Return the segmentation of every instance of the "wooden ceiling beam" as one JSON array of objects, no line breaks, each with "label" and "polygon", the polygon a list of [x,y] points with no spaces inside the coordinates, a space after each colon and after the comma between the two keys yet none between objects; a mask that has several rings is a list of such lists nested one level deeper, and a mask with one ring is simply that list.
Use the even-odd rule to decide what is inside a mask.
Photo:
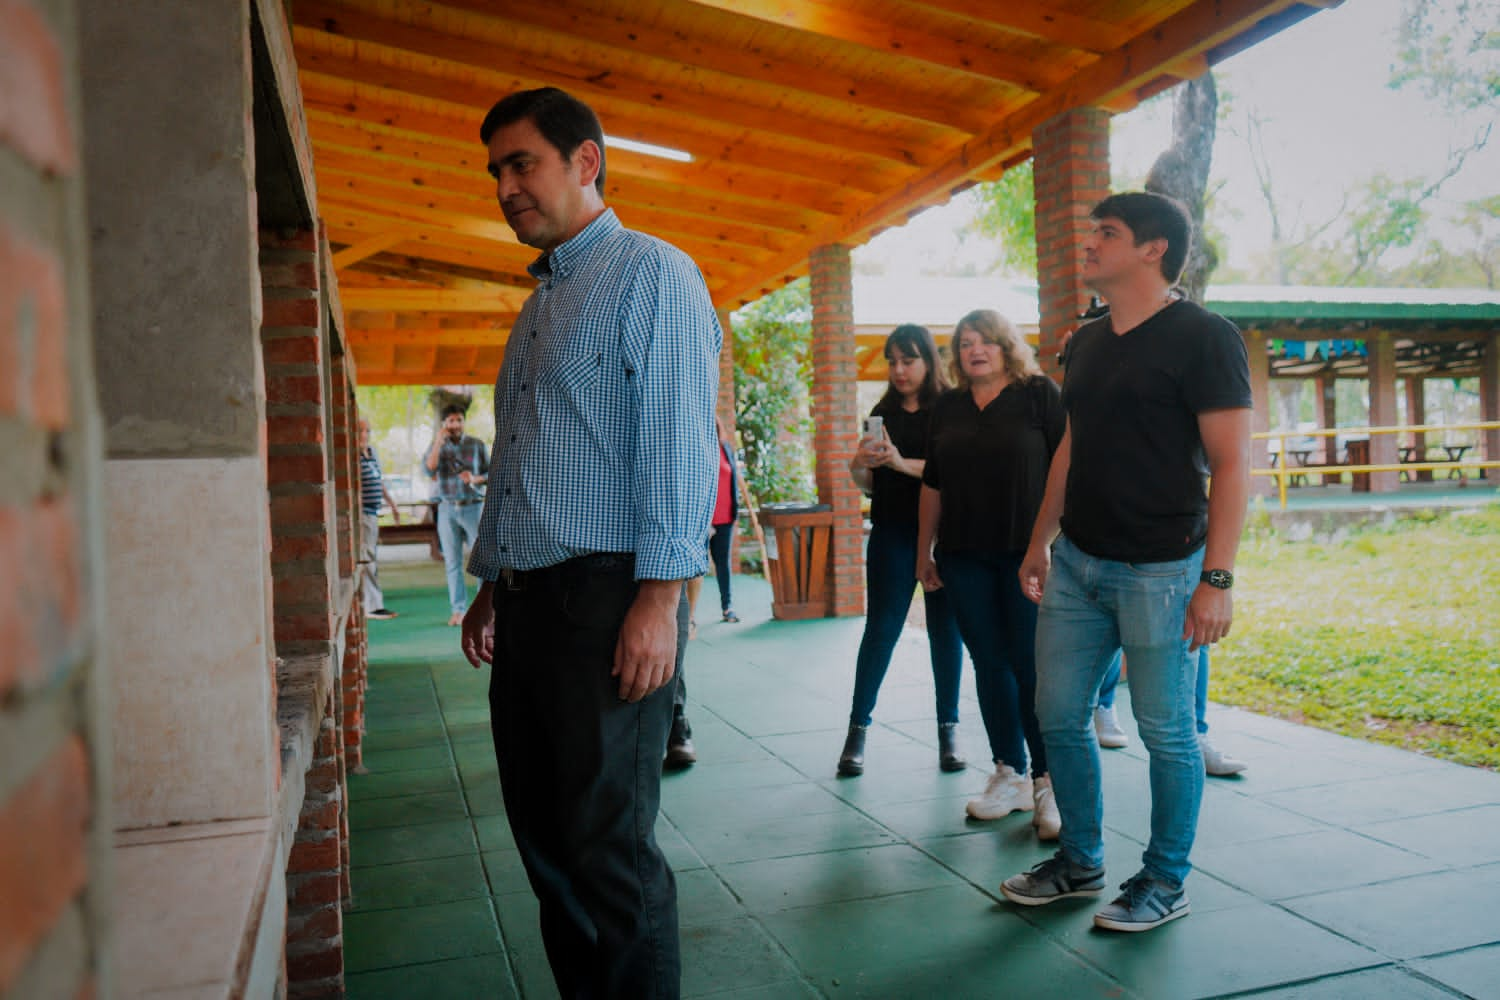
[{"label": "wooden ceiling beam", "polygon": [[1130,38],[1130,33],[1119,25],[1084,15],[1070,13],[1059,8],[1057,4],[1019,3],[997,3],[992,0],[915,0],[919,6],[955,15],[974,22],[986,23],[1002,30],[1018,33],[1084,52],[1100,55],[1113,49]]},{"label": "wooden ceiling beam", "polygon": [[333,254],[331,260],[335,270],[341,270],[407,239],[409,234],[406,229],[398,227],[350,246]]},{"label": "wooden ceiling beam", "polygon": [[367,369],[356,353],[358,385],[493,385],[498,365],[485,372],[482,365],[467,369],[457,368],[426,372],[415,372],[407,370],[394,370],[386,366],[376,367],[372,365]]},{"label": "wooden ceiling beam", "polygon": [[[794,136],[897,162],[914,163],[922,151],[920,144],[898,134],[896,129],[860,130],[840,123],[786,112],[774,106],[753,105],[739,96],[664,87],[657,81],[634,78],[605,63],[592,65],[550,58],[544,70],[530,77],[505,75],[499,68],[524,70],[535,65],[535,56],[497,39],[465,38],[414,25],[381,18],[325,0],[299,0],[294,9],[294,40],[319,33],[452,64],[503,80],[494,92],[495,96],[548,83],[563,83],[568,90],[588,102],[600,95],[710,121],[721,120],[728,106],[733,106],[733,119],[743,127]],[[489,107],[480,104],[480,118]]]},{"label": "wooden ceiling beam", "polygon": [[[846,213],[874,192],[856,190],[856,186],[780,175],[768,177],[763,172],[717,161],[682,164],[640,155],[628,158],[611,157],[607,174],[641,177],[689,188],[737,191],[749,197],[772,201],[789,202],[800,207],[814,207],[833,215]],[[487,175],[487,159],[479,162],[485,151],[476,143],[471,149],[439,140],[423,140],[365,125],[352,125],[324,112],[309,112],[306,119],[316,155],[329,146],[344,152],[379,154],[409,164],[441,163],[459,172],[473,165],[476,189],[493,192],[493,183]]]},{"label": "wooden ceiling beam", "polygon": [[[809,180],[819,180],[833,173],[850,175],[854,184],[873,193],[901,180],[912,166],[868,157],[852,159],[847,151],[792,138],[761,133],[750,143],[743,129],[718,121],[710,122],[676,115],[668,122],[657,122],[636,117],[623,128],[613,127],[609,135],[673,148],[711,150],[727,162]],[[320,115],[370,125],[380,130],[451,141],[471,152],[479,148],[477,130],[483,111],[459,114],[466,109],[444,107],[443,113],[413,107],[400,92],[306,70],[302,75],[305,108]],[[619,162],[643,155],[616,148],[609,150],[609,167],[612,172]]]},{"label": "wooden ceiling beam", "polygon": [[[841,219],[812,241],[812,246],[858,240],[908,214],[915,206],[940,203],[971,174],[1005,158],[1030,143],[1031,133],[1044,122],[1072,108],[1095,104],[1129,92],[1159,75],[1158,67],[1202,52],[1297,3],[1290,0],[1198,0],[1150,29],[1080,72],[1066,88],[1037,99],[999,123],[992,131],[965,144],[959,155],[854,216]],[[742,287],[730,286],[718,304],[727,307],[757,297],[762,289],[774,288],[785,274],[800,273],[806,268],[806,254],[791,253],[772,263],[761,279]]]},{"label": "wooden ceiling beam", "polygon": [[510,326],[514,323],[514,316],[504,330],[477,328],[463,330],[435,328],[417,329],[382,328],[358,328],[351,326],[349,333],[350,344],[357,350],[365,346],[420,344],[439,344],[452,347],[502,347],[508,338]]},{"label": "wooden ceiling beam", "polygon": [[437,311],[490,313],[495,312],[516,313],[529,295],[525,290],[497,287],[483,291],[467,289],[433,289],[429,290],[348,288],[341,293],[346,310],[413,312]]},{"label": "wooden ceiling beam", "polygon": [[[832,101],[856,104],[974,134],[984,130],[991,120],[982,103],[933,99],[919,89],[904,87],[866,76],[856,77],[809,60],[796,58],[761,44],[749,49],[724,45],[709,32],[689,32],[679,25],[661,28],[639,17],[639,4],[620,5],[614,10],[588,9],[572,5],[537,3],[516,6],[505,11],[505,18],[573,40],[580,40],[651,57],[691,71],[695,80],[703,73],[727,75],[769,86],[788,95],[812,94]],[[443,5],[488,17],[495,17],[494,0],[443,0]]]},{"label": "wooden ceiling beam", "polygon": [[692,0],[693,3],[878,51],[892,57],[907,58],[1001,82],[1035,94],[1045,93],[1065,83],[1069,70],[1062,60],[1027,58],[999,48],[985,40],[973,30],[948,29],[927,31],[861,13],[857,8],[811,0],[788,3],[783,0]]}]

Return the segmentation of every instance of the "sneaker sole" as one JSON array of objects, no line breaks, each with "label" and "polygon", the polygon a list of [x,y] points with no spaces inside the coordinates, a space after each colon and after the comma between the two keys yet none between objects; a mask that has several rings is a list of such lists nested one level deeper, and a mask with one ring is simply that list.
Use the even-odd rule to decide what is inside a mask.
[{"label": "sneaker sole", "polygon": [[1101,748],[1110,749],[1122,749],[1129,746],[1129,738],[1116,738],[1100,737],[1098,741]]},{"label": "sneaker sole", "polygon": [[1174,910],[1155,921],[1146,922],[1136,921],[1118,921],[1102,914],[1096,914],[1093,919],[1094,925],[1102,929],[1128,933],[1142,932],[1150,930],[1189,914],[1190,906],[1186,903],[1179,908]]},{"label": "sneaker sole", "polygon": [[1029,812],[1034,809],[1034,805],[1016,805],[1005,811],[986,811],[982,807],[977,808],[971,803],[966,805],[965,812],[971,818],[982,821],[989,821],[1003,818],[1015,812]]},{"label": "sneaker sole", "polygon": [[1006,899],[1018,905],[1033,907],[1040,906],[1062,900],[1073,898],[1096,898],[1104,892],[1104,886],[1094,889],[1081,889],[1050,896],[1040,897],[1028,896],[1015,892],[1002,883],[999,889]]}]

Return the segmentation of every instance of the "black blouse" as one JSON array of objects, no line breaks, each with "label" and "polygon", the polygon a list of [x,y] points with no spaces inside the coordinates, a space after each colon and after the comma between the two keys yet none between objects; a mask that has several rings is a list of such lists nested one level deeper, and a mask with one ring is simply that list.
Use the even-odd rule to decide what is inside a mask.
[{"label": "black blouse", "polygon": [[1051,458],[1063,435],[1065,420],[1059,388],[1048,377],[1038,375],[1009,384],[981,411],[969,390],[950,390],[933,407],[924,484],[939,491],[942,503],[936,542],[937,551],[989,554],[1019,553],[1025,550],[1044,494]]},{"label": "black blouse", "polygon": [[[871,524],[914,527],[918,519],[918,507],[922,482],[919,478],[907,475],[885,466],[872,469]],[[905,459],[926,460],[931,408],[921,408],[914,412],[905,411],[899,403],[887,405],[883,402],[875,406],[871,414],[883,417],[885,428],[894,447]]]}]

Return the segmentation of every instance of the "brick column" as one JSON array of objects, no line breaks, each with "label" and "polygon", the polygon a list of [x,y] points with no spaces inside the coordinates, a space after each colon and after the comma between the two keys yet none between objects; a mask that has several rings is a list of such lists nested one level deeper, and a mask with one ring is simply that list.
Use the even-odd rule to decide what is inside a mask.
[{"label": "brick column", "polygon": [[348,368],[350,361],[345,354],[332,360],[330,378],[330,407],[329,418],[334,486],[334,506],[337,528],[337,572],[340,579],[351,579],[356,572],[357,562],[359,518],[357,511],[358,502],[357,407]]},{"label": "brick column", "polygon": [[[1396,360],[1394,339],[1390,333],[1380,330],[1367,340],[1368,384],[1370,407],[1369,420],[1370,426],[1395,426],[1398,420],[1395,383],[1396,379],[1395,364]],[[1372,434],[1370,444],[1371,464],[1396,464],[1398,457],[1398,439],[1394,434]],[[1399,486],[1399,473],[1394,471],[1371,473],[1371,493],[1394,492]]]},{"label": "brick column", "polygon": [[267,472],[270,494],[275,641],[283,655],[309,643],[332,643],[334,576],[339,560],[330,560],[333,501],[331,479],[338,475],[326,452],[324,357],[316,234],[309,229],[285,236],[263,230],[260,234],[260,263],[263,291],[263,341],[266,395]]},{"label": "brick column", "polygon": [[864,613],[863,564],[863,529],[858,490],[847,473],[847,464],[857,446],[857,368],[855,358],[856,341],[852,319],[852,287],[849,247],[837,244],[817,247],[809,257],[812,307],[813,402],[816,478],[819,502],[832,506],[834,521],[829,557],[832,616],[860,615]]},{"label": "brick column", "polygon": [[[724,424],[732,439],[737,440],[737,419],[734,371],[734,349],[732,320],[730,310],[718,310],[718,316],[723,333],[723,344],[719,359],[719,391],[716,406],[716,414]],[[739,531],[735,530],[731,537],[729,564],[732,569],[738,565],[739,551]],[[745,506],[744,496],[749,492],[741,487],[737,500],[741,509]]]},{"label": "brick column", "polygon": [[1033,165],[1035,200],[1035,219],[1039,280],[1040,344],[1039,357],[1044,371],[1055,375],[1058,371],[1055,360],[1064,337],[1076,324],[1076,317],[1088,304],[1090,293],[1081,280],[1082,239],[1090,230],[1089,211],[1109,193],[1109,114],[1092,108],[1071,111],[1044,122],[1033,134]]},{"label": "brick column", "polygon": [[0,10],[0,164],[0,399],[0,620],[0,997],[73,997],[107,993],[106,883],[99,879],[108,842],[108,771],[95,763],[108,754],[108,733],[101,730],[104,666],[96,649],[103,556],[92,540],[100,536],[98,425],[88,304],[84,190],[75,140],[78,67],[75,6],[71,1],[10,0]]},{"label": "brick column", "polygon": [[288,998],[339,998],[343,996],[342,903],[348,894],[347,861],[347,821],[343,748],[334,714],[335,704],[331,695],[321,725],[312,764],[306,775],[306,792],[287,868],[288,901],[286,952]]},{"label": "brick column", "polygon": [[346,767],[356,773],[364,773],[362,761],[362,739],[365,729],[365,698],[368,686],[368,655],[366,613],[356,591],[354,606],[346,623],[343,660],[341,666],[340,683],[342,708],[340,719]]}]

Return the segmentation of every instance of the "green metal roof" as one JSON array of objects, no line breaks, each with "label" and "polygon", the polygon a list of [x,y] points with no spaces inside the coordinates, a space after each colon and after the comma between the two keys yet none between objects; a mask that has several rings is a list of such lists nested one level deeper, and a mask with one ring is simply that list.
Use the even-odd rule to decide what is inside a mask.
[{"label": "green metal roof", "polygon": [[1328,322],[1358,323],[1401,321],[1430,325],[1439,324],[1500,322],[1500,291],[1476,289],[1350,288],[1297,286],[1244,286],[1210,286],[1206,296],[1206,307],[1242,325],[1255,321]]}]

